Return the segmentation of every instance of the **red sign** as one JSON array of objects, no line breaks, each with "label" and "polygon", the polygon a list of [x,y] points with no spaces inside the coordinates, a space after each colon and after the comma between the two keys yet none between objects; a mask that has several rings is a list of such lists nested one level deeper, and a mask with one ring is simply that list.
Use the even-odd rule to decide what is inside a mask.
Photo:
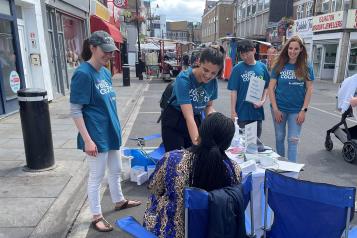
[{"label": "red sign", "polygon": [[336,12],[319,16],[315,16],[313,19],[313,23],[312,30],[314,32],[332,30],[341,29],[343,26],[343,11],[338,11],[340,12]]},{"label": "red sign", "polygon": [[116,7],[121,8],[126,8],[128,4],[128,0],[113,0],[113,3]]}]

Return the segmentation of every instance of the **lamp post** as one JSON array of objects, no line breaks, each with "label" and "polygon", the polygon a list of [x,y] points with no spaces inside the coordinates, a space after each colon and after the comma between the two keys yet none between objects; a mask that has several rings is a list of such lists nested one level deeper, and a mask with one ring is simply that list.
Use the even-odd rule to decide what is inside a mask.
[{"label": "lamp post", "polygon": [[139,79],[139,80],[143,80],[143,76],[142,74],[143,68],[143,64],[141,60],[141,55],[140,38],[139,20],[139,19],[138,0],[135,0],[136,6],[136,16],[137,34],[138,53],[137,58],[138,60],[135,65],[136,67],[136,74]]}]

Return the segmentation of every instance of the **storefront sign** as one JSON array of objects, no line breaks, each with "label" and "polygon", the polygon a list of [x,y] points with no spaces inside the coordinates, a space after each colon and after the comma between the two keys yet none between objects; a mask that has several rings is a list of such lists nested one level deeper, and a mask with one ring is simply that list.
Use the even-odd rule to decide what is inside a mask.
[{"label": "storefront sign", "polygon": [[121,8],[126,8],[128,4],[127,0],[114,0],[113,2],[116,7]]},{"label": "storefront sign", "polygon": [[17,72],[16,71],[12,71],[10,74],[9,79],[11,89],[14,93],[18,93],[17,92],[20,88],[20,83],[21,81],[19,76]]},{"label": "storefront sign", "polygon": [[312,17],[308,17],[310,18],[306,18],[297,20],[296,19],[293,28],[293,32],[294,36],[296,34],[304,38],[307,37],[312,37],[313,33],[312,34],[313,19]]},{"label": "storefront sign", "polygon": [[332,30],[341,29],[343,26],[343,11],[337,11],[337,12],[325,14],[323,15],[313,17],[313,24],[312,28],[313,32],[327,31]]},{"label": "storefront sign", "polygon": [[357,29],[357,9],[350,9],[348,12],[346,28],[353,29]]},{"label": "storefront sign", "polygon": [[101,4],[97,2],[96,1],[95,15],[108,22],[109,22],[110,18],[109,12],[107,8]]}]

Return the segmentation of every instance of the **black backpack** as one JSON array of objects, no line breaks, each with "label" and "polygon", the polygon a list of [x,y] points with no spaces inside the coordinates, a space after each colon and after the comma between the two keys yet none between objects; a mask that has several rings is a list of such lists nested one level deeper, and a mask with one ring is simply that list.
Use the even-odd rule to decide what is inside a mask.
[{"label": "black backpack", "polygon": [[161,114],[157,121],[158,124],[161,120],[162,116],[162,114],[174,100],[175,100],[176,96],[172,97],[173,88],[174,86],[175,80],[172,80],[166,87],[163,93],[162,94],[160,101]]}]

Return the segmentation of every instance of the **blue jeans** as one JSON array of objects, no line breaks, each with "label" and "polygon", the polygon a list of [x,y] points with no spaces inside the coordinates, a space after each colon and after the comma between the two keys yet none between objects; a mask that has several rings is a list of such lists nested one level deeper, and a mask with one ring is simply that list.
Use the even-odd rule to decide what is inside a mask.
[{"label": "blue jeans", "polygon": [[281,156],[285,157],[285,148],[286,126],[287,123],[288,127],[288,139],[287,137],[288,145],[288,160],[292,162],[296,162],[297,158],[297,153],[299,141],[300,139],[301,125],[297,124],[296,119],[298,115],[298,113],[288,113],[282,112],[283,118],[282,122],[278,124],[275,120],[274,112],[272,110],[272,114],[274,123],[275,132],[276,146],[277,153]]}]

